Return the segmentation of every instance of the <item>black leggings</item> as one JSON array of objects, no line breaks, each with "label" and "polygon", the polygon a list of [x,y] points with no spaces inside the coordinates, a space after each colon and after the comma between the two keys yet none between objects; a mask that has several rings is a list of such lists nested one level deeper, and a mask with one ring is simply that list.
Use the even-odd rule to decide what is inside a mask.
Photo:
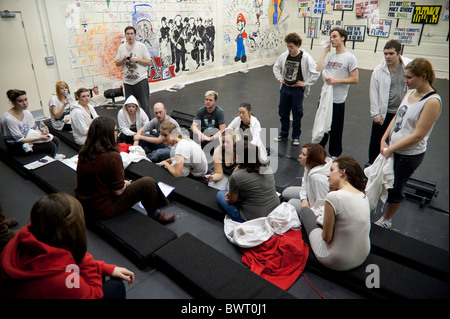
[{"label": "black leggings", "polygon": [[22,147],[24,143],[16,143],[12,144],[10,143],[6,143],[8,151],[13,155],[28,155],[42,153],[50,156],[55,158],[58,148],[59,143],[59,139],[55,135],[52,140],[44,143],[34,143],[32,147],[32,152],[26,152]]}]

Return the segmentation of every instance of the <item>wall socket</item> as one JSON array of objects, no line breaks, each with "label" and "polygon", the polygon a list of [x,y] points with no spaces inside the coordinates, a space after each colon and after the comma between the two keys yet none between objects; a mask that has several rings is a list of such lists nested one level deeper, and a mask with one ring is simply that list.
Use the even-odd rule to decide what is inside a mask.
[{"label": "wall socket", "polygon": [[46,64],[49,65],[53,65],[54,63],[54,57],[52,56],[47,56],[46,58],[45,56]]}]

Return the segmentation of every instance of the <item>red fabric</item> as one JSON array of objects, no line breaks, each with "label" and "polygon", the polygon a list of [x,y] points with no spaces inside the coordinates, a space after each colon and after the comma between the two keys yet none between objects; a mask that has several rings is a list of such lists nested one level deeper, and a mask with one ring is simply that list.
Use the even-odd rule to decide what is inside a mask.
[{"label": "red fabric", "polygon": [[69,265],[74,265],[75,261],[70,251],[47,245],[37,240],[30,230],[30,223],[13,237],[0,255],[0,298],[25,299],[58,299],[62,298],[73,299],[95,299],[103,297],[102,276],[111,276],[115,266],[107,264],[102,261],[95,261],[88,252],[78,266],[80,272],[79,287],[68,287],[66,280],[74,285],[73,277],[74,271],[65,269]]},{"label": "red fabric", "polygon": [[129,147],[133,146],[132,145],[124,143],[118,143],[119,147],[119,152],[122,152],[129,153]]},{"label": "red fabric", "polygon": [[246,249],[242,249],[243,254],[242,258],[242,262],[248,266],[252,271],[281,288],[285,290],[291,287],[303,271],[307,261],[309,252],[309,247],[303,242],[302,233],[298,230],[290,230],[282,235],[276,235],[257,247]]}]

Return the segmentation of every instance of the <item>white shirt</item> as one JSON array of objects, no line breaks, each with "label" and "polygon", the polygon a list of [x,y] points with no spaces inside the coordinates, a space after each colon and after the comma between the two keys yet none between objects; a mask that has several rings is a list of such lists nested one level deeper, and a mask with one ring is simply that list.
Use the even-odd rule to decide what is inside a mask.
[{"label": "white shirt", "polygon": [[[337,55],[336,53],[326,56],[324,63],[324,68],[329,70],[331,77],[334,78],[345,79],[350,77],[351,72],[358,68],[357,59],[352,53],[346,51]],[[333,103],[343,103],[345,102],[350,84],[333,84]]]},{"label": "white shirt", "polygon": [[[126,60],[122,66],[123,74],[123,82],[130,85],[134,85],[144,79],[148,77],[148,67],[141,64],[133,62]],[[122,59],[125,56],[131,54],[131,57],[136,57],[147,60],[151,60],[150,55],[146,47],[142,42],[136,41],[131,51],[128,51],[126,48],[127,43],[124,43],[119,46],[117,55],[116,60]]]},{"label": "white shirt", "polygon": [[[186,176],[190,173],[194,176],[199,177],[207,173],[208,165],[207,160],[205,154],[199,145],[192,140],[183,138],[176,144],[174,148],[174,152],[175,156],[180,154],[184,159],[184,165],[183,169],[182,176]],[[172,163],[173,167],[176,163]]]}]

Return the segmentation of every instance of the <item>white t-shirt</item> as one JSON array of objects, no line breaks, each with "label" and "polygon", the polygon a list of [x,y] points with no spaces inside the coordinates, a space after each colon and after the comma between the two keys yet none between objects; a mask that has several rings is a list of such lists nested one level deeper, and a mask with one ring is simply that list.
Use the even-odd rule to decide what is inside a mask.
[{"label": "white t-shirt", "polygon": [[19,142],[27,136],[28,132],[32,129],[38,129],[32,114],[29,110],[24,110],[23,113],[25,114],[21,122],[12,115],[7,112],[1,117],[1,126],[2,134],[6,142],[13,144]]},{"label": "white t-shirt", "polygon": [[[182,176],[186,176],[190,173],[195,176],[199,177],[206,174],[208,166],[207,160],[205,154],[199,145],[192,140],[183,138],[175,145],[174,154],[177,155],[181,155],[184,159],[184,165],[183,169]],[[172,164],[175,165],[175,163]]]},{"label": "white t-shirt", "polygon": [[[343,53],[339,54],[335,54],[328,55],[325,59],[324,64],[324,68],[328,70],[332,78],[337,78],[342,79],[350,77],[350,73],[358,67],[357,60],[355,56],[351,53],[347,51]],[[333,84],[333,103],[343,103],[345,102],[350,84]]]},{"label": "white t-shirt", "polygon": [[362,264],[367,257],[370,251],[370,240],[369,236],[370,230],[370,209],[368,197],[363,193],[354,193],[344,190],[333,191],[328,193],[325,200],[330,203],[335,212],[335,221],[333,238],[330,244],[324,241],[322,237],[322,228],[317,228],[311,231],[309,238],[314,254],[321,264],[331,269],[342,271],[352,269]]},{"label": "white t-shirt", "polygon": [[[122,66],[123,74],[123,82],[130,85],[134,85],[144,79],[148,77],[148,67],[141,64],[133,62],[126,60]],[[143,43],[136,41],[131,51],[128,51],[126,47],[127,43],[124,43],[119,46],[117,55],[115,60],[121,59],[128,54],[132,57],[136,57],[147,60],[151,59],[150,55],[146,47]]]},{"label": "white t-shirt", "polygon": [[[51,117],[51,121],[53,128],[57,130],[61,130],[64,126],[64,117],[70,114],[70,108],[71,104],[69,103],[65,105],[60,101],[56,95],[52,95],[52,96],[49,101],[49,109]],[[56,106],[56,107],[59,111],[63,106],[64,108],[63,114],[61,119],[56,119],[52,109],[52,106]]]}]

